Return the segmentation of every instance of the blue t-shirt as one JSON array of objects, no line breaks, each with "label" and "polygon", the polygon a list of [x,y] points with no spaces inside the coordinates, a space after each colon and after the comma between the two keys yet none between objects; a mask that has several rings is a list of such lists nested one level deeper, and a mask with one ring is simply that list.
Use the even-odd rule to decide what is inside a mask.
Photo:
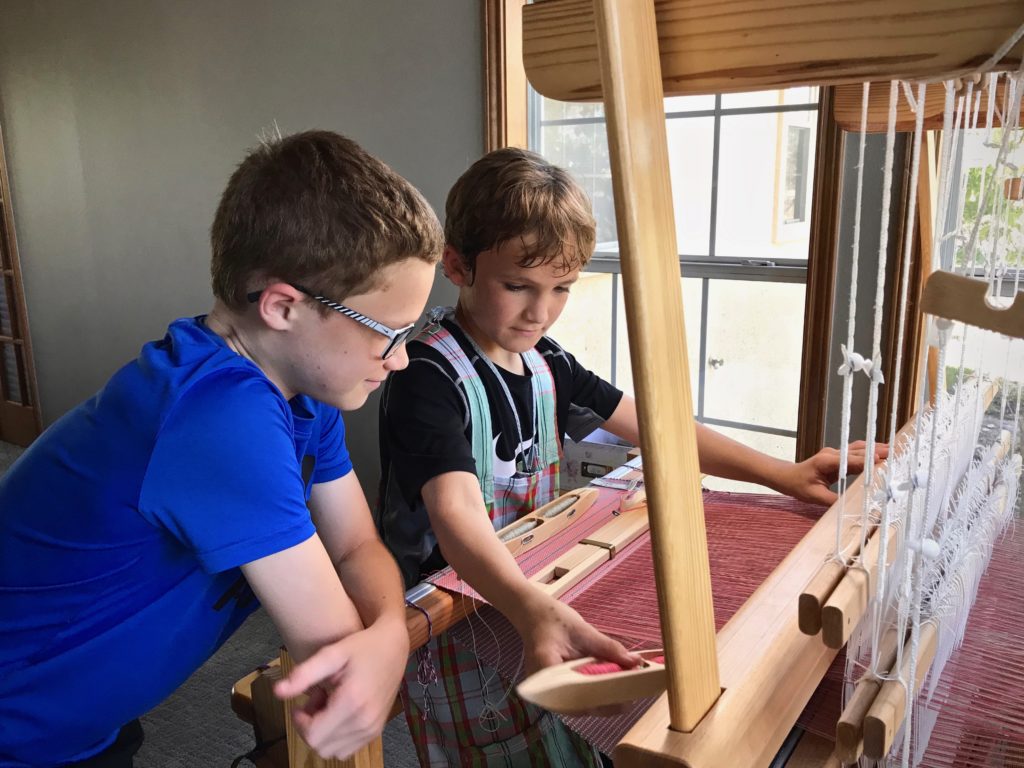
[{"label": "blue t-shirt", "polygon": [[301,395],[289,401],[255,365],[237,354],[197,318],[174,321],[163,340],[146,344],[138,358],[117,372],[100,392],[53,424],[0,479],[0,766],[55,764],[87,757],[107,747],[121,726],[158,704],[202,664],[257,606],[238,566],[301,543],[315,532],[306,504],[311,484],[333,480],[352,471],[339,411]]}]

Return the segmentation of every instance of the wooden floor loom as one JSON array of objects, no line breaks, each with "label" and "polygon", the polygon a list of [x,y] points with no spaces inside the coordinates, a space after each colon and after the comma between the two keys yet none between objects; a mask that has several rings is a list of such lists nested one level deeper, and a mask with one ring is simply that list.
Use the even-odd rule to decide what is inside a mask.
[{"label": "wooden floor loom", "polygon": [[[615,750],[616,765],[767,766],[835,656],[837,650],[799,631],[792,606],[830,550],[835,524],[832,510],[809,532],[716,636],[712,607],[709,563],[694,436],[665,141],[663,96],[848,82],[885,77],[925,77],[969,71],[987,58],[1024,17],[1024,2],[992,2],[977,10],[941,0],[826,0],[822,1],[740,0],[726,6],[689,0],[550,0],[525,9],[524,48],[528,77],[543,94],[565,100],[605,98],[629,333],[640,419],[652,547],[664,644],[664,680],[667,690]],[[469,602],[437,593],[425,599],[439,609],[433,631],[472,608]],[[380,752],[372,750],[349,761],[323,761],[290,748],[289,765],[379,765]],[[414,641],[425,639],[428,621],[414,611],[409,618]],[[606,553],[588,555],[584,568],[609,557]],[[545,578],[556,581],[557,567]],[[973,24],[963,25],[968,11]]]},{"label": "wooden floor loom", "polygon": [[[819,523],[719,634],[715,634],[688,375],[664,122],[663,96],[900,78],[919,79],[968,75],[995,53],[1024,19],[1023,2],[968,3],[939,0],[830,0],[815,2],[772,0],[708,3],[691,0],[553,0],[526,7],[524,15],[524,56],[528,79],[543,95],[562,100],[603,99],[607,120],[629,337],[639,413],[668,690],[615,749],[616,765],[767,766],[837,651],[799,630],[791,606],[832,550],[834,524]],[[1011,60],[1020,62],[1020,43],[1012,48]],[[1017,301],[1016,316],[1024,312],[1024,302]]]}]

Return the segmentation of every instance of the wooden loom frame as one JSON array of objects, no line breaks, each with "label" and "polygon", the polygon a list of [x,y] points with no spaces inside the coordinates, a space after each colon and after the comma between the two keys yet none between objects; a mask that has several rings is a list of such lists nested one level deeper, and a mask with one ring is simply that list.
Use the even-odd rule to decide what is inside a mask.
[{"label": "wooden loom frame", "polygon": [[714,765],[755,766],[768,764],[834,656],[819,638],[800,634],[794,609],[796,595],[831,551],[833,516],[827,514],[725,627],[715,636],[680,291],[662,101],[664,96],[896,78],[909,79],[966,74],[986,60],[1024,18],[1024,1],[1006,0],[973,10],[964,0],[738,0],[727,5],[682,0],[632,0],[551,0],[524,8],[524,56],[528,78],[540,93],[563,100],[605,100],[630,346],[634,370],[658,595],[665,643],[668,690],[625,737],[614,753],[619,766]]}]

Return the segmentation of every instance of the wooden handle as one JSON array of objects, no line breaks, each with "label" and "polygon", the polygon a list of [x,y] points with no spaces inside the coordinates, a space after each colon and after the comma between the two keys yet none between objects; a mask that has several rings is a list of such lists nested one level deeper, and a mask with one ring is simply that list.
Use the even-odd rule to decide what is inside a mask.
[{"label": "wooden handle", "polygon": [[[881,688],[864,720],[864,752],[870,759],[881,760],[889,753],[896,735],[904,721],[907,689],[900,681],[887,681],[882,684]],[[917,693],[930,667],[938,646],[938,631],[934,624],[929,623],[922,626],[920,631],[915,680],[913,682],[913,696]],[[903,658],[900,677],[905,680],[909,677],[911,659],[908,651]]]},{"label": "wooden handle", "polygon": [[645,660],[638,668],[625,670],[618,668],[612,671],[589,674],[585,673],[586,667],[601,666],[601,662],[594,658],[574,660],[539,671],[522,681],[516,688],[522,698],[546,709],[561,714],[578,714],[657,695],[665,691],[667,680],[664,664],[654,659],[663,655],[662,649],[639,653]]},{"label": "wooden handle", "polygon": [[[845,564],[835,559],[829,559],[820,566],[818,570],[802,591],[798,599],[798,625],[802,633],[812,636],[817,635],[822,626],[821,612],[827,601],[846,573],[849,561]],[[859,553],[861,533],[859,523],[850,522],[842,534],[841,552],[853,551]],[[863,486],[859,478],[848,488],[845,500],[847,506],[853,506],[859,503],[863,492]]]},{"label": "wooden handle", "polygon": [[[383,755],[382,742],[379,736],[349,758],[323,758],[313,751],[296,730],[292,714],[293,710],[305,702],[305,696],[300,696],[284,702],[284,721],[286,736],[289,768],[383,768]],[[281,671],[284,676],[290,674],[294,664],[286,650],[282,648],[281,655]]]},{"label": "wooden handle", "polygon": [[841,581],[846,572],[846,567],[841,563],[835,560],[829,560],[822,565],[800,595],[798,601],[798,624],[802,633],[812,636],[816,635],[822,630],[822,610],[828,599]]},{"label": "wooden handle", "polygon": [[[855,763],[864,751],[863,736],[865,718],[881,689],[882,681],[869,675],[858,681],[853,695],[843,711],[837,724],[835,755],[845,763]],[[884,636],[878,650],[878,661],[874,668],[881,674],[888,674],[894,666],[897,654],[899,633],[894,629],[890,629]]]},{"label": "wooden handle", "polygon": [[863,752],[864,719],[881,688],[881,683],[875,679],[864,679],[857,684],[854,694],[844,709],[836,727],[836,754],[843,763],[855,763]]},{"label": "wooden handle", "polygon": [[[864,614],[873,591],[875,578],[877,574],[881,540],[881,535],[877,529],[870,537],[859,558],[859,567],[851,567],[825,603],[821,613],[823,642],[830,648],[838,649],[843,647]],[[887,552],[890,562],[894,559],[896,530],[892,526],[887,530],[888,542]]]}]

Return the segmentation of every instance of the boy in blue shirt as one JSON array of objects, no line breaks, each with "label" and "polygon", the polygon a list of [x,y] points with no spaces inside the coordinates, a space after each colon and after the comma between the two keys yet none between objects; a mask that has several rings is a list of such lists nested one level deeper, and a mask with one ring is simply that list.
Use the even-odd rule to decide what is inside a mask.
[{"label": "boy in blue shirt", "polygon": [[176,320],[162,340],[149,343],[96,394],[54,423],[0,480],[0,766],[127,765],[141,740],[134,720],[174,691],[262,602],[292,654],[309,662],[277,691],[289,697],[318,681],[313,703],[295,719],[310,745],[324,756],[348,756],[379,733],[398,686],[408,649],[401,582],[393,561],[379,540],[347,451],[340,410],[358,409],[391,372],[408,365],[404,342],[424,307],[442,247],[441,230],[429,205],[411,185],[348,139],[329,132],[308,132],[260,145],[240,164],[223,194],[212,229],[213,308],[208,315]]}]

